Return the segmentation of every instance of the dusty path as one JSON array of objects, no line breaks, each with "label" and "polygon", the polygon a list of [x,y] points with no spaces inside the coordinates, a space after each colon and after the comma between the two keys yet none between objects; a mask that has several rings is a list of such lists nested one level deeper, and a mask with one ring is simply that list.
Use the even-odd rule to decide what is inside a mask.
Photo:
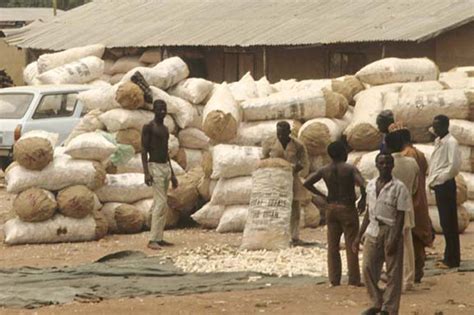
[{"label": "dusty path", "polygon": [[[369,305],[365,289],[343,286],[329,289],[326,285],[307,286],[282,288],[271,288],[263,290],[201,294],[184,296],[146,297],[103,301],[95,304],[74,303],[31,310],[0,309],[0,314],[111,314],[115,315],[135,313],[146,314],[240,314],[244,313],[257,314],[263,313],[280,314],[357,314]],[[107,254],[121,250],[140,250],[152,255],[156,253],[146,249],[147,233],[132,235],[111,235],[98,242],[50,245],[0,246],[0,268],[31,266],[41,267],[52,266],[75,265],[93,261]],[[412,292],[403,296],[401,314],[410,314],[414,315],[431,314],[441,310],[445,314],[474,314],[474,273],[454,273],[428,278]],[[167,238],[177,245],[169,251],[174,251],[206,244],[228,244],[236,246],[240,244],[241,234],[219,234],[215,232],[196,229],[167,231]],[[474,223],[461,237],[463,259],[474,259]],[[9,216],[11,197],[0,187],[0,224]],[[325,228],[303,230],[302,236],[305,240],[321,242],[325,242]],[[432,256],[440,256],[443,244],[442,237],[437,237],[434,249],[430,250]]]}]

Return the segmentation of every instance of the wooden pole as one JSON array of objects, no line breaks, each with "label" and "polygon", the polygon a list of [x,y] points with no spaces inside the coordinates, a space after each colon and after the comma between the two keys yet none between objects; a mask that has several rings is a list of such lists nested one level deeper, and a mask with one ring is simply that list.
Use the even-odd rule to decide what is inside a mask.
[{"label": "wooden pole", "polygon": [[57,14],[57,0],[52,0],[53,8],[53,15],[56,16]]}]

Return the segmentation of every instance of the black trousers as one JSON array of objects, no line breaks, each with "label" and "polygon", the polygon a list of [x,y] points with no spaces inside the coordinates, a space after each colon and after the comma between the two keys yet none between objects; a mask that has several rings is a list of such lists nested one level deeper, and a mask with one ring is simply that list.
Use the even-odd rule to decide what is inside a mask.
[{"label": "black trousers", "polygon": [[439,215],[440,223],[445,240],[444,263],[450,267],[458,267],[460,264],[460,244],[458,228],[458,220],[456,198],[456,184],[455,179],[451,179],[440,185],[434,187],[435,194]]}]

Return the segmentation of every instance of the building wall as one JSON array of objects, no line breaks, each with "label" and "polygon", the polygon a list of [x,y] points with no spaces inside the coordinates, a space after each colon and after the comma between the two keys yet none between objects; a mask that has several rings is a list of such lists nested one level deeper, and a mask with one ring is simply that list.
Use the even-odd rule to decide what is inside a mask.
[{"label": "building wall", "polygon": [[435,41],[436,53],[436,61],[441,71],[447,71],[452,68],[458,66],[474,66],[474,22],[470,23],[450,31],[437,37]]},{"label": "building wall", "polygon": [[0,69],[6,69],[7,74],[11,76],[13,80],[15,85],[24,85],[23,78],[23,69],[26,65],[26,56],[25,51],[17,48],[13,46],[10,46],[5,43],[4,39],[0,38]]}]

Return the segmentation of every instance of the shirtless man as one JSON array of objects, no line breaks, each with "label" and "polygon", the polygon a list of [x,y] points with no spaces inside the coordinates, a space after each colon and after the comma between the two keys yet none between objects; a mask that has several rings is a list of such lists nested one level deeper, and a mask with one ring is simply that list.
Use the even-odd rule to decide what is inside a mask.
[{"label": "shirtless man", "polygon": [[170,179],[173,188],[177,188],[178,182],[172,169],[168,152],[168,145],[169,133],[167,128],[164,124],[164,119],[167,113],[167,104],[162,100],[155,100],[153,104],[153,110],[155,115],[154,120],[144,126],[142,130],[142,161],[144,172],[146,185],[153,186],[154,194],[154,202],[152,206],[152,217],[150,237],[148,247],[155,250],[159,250],[163,246],[171,246],[172,244],[163,240],[163,235],[166,222],[167,202],[167,192]]},{"label": "shirtless man", "polygon": [[[326,213],[328,248],[328,276],[332,286],[336,286],[340,285],[341,277],[341,259],[339,251],[340,239],[343,232],[345,238],[347,258],[349,285],[360,286],[360,272],[359,267],[358,254],[353,252],[350,245],[353,243],[359,231],[358,213],[355,206],[356,199],[355,189],[355,185],[359,186],[362,197],[357,206],[360,212],[363,212],[365,208],[365,181],[357,168],[347,163],[347,152],[342,142],[337,141],[330,144],[327,150],[332,162],[311,175],[305,182],[304,185],[307,189],[327,201]],[[323,179],[328,189],[328,195],[327,197],[314,187],[314,184]]]}]

